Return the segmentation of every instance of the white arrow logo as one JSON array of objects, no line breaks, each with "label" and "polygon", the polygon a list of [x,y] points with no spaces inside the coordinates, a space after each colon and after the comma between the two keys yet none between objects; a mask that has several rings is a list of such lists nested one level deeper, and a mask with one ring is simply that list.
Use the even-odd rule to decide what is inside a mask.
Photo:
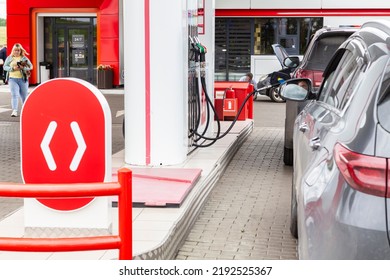
[{"label": "white arrow logo", "polygon": [[51,140],[57,127],[57,123],[55,121],[51,121],[49,125],[42,141],[40,146],[49,168],[52,171],[56,170],[57,167],[49,147]]},{"label": "white arrow logo", "polygon": [[71,128],[78,146],[77,150],[74,156],[70,165],[70,170],[72,171],[76,171],[78,167],[84,153],[86,149],[86,145],[83,137],[81,131],[77,122],[73,121],[71,124]]},{"label": "white arrow logo", "polygon": [[[57,122],[51,121],[44,136],[40,146],[49,168],[52,171],[56,170],[57,166],[55,162],[49,146],[55,131],[57,127]],[[69,167],[71,171],[77,171],[79,164],[86,149],[86,145],[79,126],[77,122],[73,121],[70,125],[74,136],[77,143],[78,147],[75,154]]]}]

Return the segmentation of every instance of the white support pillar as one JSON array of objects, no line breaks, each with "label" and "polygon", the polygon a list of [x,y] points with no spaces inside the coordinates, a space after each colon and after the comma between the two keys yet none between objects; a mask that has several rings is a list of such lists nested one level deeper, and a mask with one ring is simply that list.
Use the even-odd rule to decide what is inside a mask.
[{"label": "white support pillar", "polygon": [[124,1],[124,47],[125,77],[125,163],[135,165],[148,165],[152,166],[177,164],[182,162],[186,159],[187,151],[187,113],[188,63],[187,0],[173,0],[169,1],[153,0],[139,0],[135,1]]}]

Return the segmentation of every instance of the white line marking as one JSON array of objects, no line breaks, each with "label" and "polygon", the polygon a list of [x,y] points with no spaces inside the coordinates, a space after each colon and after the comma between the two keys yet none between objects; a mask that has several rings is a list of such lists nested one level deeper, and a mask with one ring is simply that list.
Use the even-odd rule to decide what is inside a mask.
[{"label": "white line marking", "polygon": [[54,121],[50,122],[50,123],[44,136],[40,146],[46,161],[50,170],[52,171],[56,170],[57,167],[50,149],[49,146],[50,143],[55,131],[57,127],[57,123]]},{"label": "white line marking", "polygon": [[5,105],[6,106],[0,106],[0,113],[12,111],[12,109]]},{"label": "white line marking", "polygon": [[77,150],[75,154],[69,167],[71,171],[75,171],[77,170],[84,153],[86,149],[86,145],[82,134],[79,126],[77,122],[73,121],[71,124],[71,128],[78,146]]},{"label": "white line marking", "polygon": [[119,110],[118,112],[117,110],[116,117],[120,117],[120,116],[124,115],[124,110]]}]

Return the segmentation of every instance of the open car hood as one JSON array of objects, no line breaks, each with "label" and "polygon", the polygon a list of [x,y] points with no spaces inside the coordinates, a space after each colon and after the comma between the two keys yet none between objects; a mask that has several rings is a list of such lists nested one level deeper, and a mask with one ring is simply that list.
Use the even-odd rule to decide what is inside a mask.
[{"label": "open car hood", "polygon": [[272,44],[272,47],[276,56],[278,59],[282,67],[284,67],[283,62],[285,58],[289,56],[289,55],[284,48],[279,44]]}]

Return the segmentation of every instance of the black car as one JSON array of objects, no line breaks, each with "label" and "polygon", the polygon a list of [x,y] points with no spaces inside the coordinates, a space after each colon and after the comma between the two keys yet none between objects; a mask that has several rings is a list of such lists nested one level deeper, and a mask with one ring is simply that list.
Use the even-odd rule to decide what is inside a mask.
[{"label": "black car", "polygon": [[268,74],[262,75],[259,79],[257,84],[257,88],[260,92],[256,92],[254,96],[254,100],[258,99],[257,98],[257,94],[264,95],[268,96],[273,102],[286,102],[280,95],[279,90],[279,86],[285,81],[290,79],[293,72],[299,64],[299,57],[295,56],[290,57],[284,48],[279,44],[273,44],[272,47],[277,58],[281,65],[281,69]]}]

